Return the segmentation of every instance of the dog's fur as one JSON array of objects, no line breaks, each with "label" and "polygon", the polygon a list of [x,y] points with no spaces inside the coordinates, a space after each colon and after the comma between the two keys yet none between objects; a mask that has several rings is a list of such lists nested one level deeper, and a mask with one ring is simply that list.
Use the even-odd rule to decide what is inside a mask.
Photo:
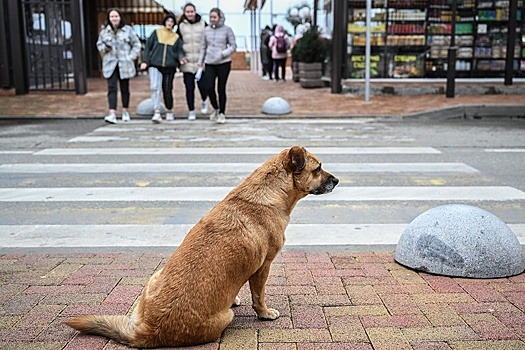
[{"label": "dog's fur", "polygon": [[289,221],[291,212],[298,201],[309,194],[330,193],[339,180],[323,170],[317,157],[298,146],[284,150],[264,163],[234,189],[190,230],[178,249],[172,254],[165,267],[152,275],[145,287],[132,316],[80,316],[65,322],[71,327],[85,333],[101,335],[133,347],[143,348],[192,345],[215,341],[232,321],[234,314],[231,308],[235,303],[237,294],[245,282],[249,281],[253,308],[260,319],[271,320],[279,317],[279,311],[267,307],[265,300],[265,286],[272,262],[283,246],[285,239],[284,233]]}]

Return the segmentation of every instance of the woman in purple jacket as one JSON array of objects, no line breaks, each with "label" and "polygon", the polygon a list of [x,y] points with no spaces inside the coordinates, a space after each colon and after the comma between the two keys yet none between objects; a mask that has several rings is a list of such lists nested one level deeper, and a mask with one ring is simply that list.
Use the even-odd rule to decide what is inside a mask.
[{"label": "woman in purple jacket", "polygon": [[[199,60],[199,67],[204,67],[206,81],[208,85],[208,95],[212,106],[214,110],[210,115],[210,120],[213,120],[220,124],[225,123],[226,119],[225,114],[227,97],[226,94],[226,85],[231,68],[231,55],[237,48],[234,34],[231,28],[224,24],[225,18],[223,12],[217,8],[212,8],[209,15],[210,25],[205,28],[204,34],[204,38],[202,42]],[[217,94],[214,88],[217,80]]]}]

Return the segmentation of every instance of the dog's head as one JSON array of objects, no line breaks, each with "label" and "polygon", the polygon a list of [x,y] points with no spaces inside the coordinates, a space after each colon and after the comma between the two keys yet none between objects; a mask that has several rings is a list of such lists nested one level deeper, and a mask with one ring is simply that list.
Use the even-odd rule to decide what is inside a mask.
[{"label": "dog's head", "polygon": [[318,195],[331,192],[339,182],[339,180],[331,174],[322,169],[322,165],[316,156],[310,153],[300,146],[295,146],[288,150],[287,159],[287,170],[292,173],[294,180],[295,187],[304,193]]}]

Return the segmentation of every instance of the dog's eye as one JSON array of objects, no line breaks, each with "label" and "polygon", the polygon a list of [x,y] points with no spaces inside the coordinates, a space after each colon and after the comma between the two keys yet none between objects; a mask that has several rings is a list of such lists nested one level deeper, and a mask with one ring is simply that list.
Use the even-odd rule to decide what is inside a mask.
[{"label": "dog's eye", "polygon": [[322,169],[322,164],[320,163],[319,165],[315,170],[316,173],[320,173]]}]

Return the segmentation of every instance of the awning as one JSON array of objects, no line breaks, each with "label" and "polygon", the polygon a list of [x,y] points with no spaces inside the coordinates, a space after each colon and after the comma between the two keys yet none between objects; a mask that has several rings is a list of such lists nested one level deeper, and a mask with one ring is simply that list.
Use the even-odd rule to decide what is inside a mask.
[{"label": "awning", "polygon": [[[244,10],[253,10],[258,9],[258,0],[245,0],[244,6]],[[265,0],[260,0],[261,2],[261,10],[263,6],[264,8]]]},{"label": "awning", "polygon": [[112,8],[118,8],[125,16],[127,23],[134,24],[161,24],[165,14],[169,12],[164,7],[154,0],[97,0],[97,10],[101,13],[105,13]]}]

